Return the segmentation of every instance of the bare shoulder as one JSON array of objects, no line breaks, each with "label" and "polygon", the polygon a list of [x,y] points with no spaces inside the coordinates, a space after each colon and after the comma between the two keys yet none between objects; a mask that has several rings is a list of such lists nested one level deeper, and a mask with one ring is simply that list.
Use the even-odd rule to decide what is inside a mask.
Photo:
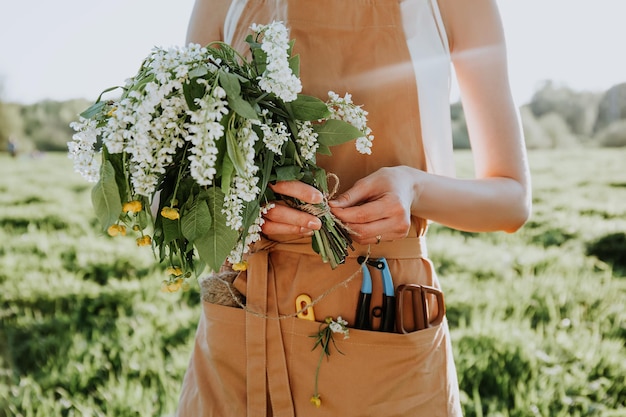
[{"label": "bare shoulder", "polygon": [[231,4],[232,0],[196,0],[194,4],[187,31],[187,43],[192,42],[204,45],[217,40],[223,40],[223,27],[226,15]]},{"label": "bare shoulder", "polygon": [[482,46],[489,44],[504,44],[504,38],[501,20],[497,5],[495,0],[437,0],[439,5],[449,39],[451,50],[457,52]]}]

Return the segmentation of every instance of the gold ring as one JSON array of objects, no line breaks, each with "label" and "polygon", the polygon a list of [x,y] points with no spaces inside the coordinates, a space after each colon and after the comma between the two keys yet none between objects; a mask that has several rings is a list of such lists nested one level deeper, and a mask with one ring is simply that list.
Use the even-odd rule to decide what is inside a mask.
[{"label": "gold ring", "polygon": [[377,235],[376,238],[377,239],[376,244],[378,245],[381,241],[382,237],[381,235]]}]

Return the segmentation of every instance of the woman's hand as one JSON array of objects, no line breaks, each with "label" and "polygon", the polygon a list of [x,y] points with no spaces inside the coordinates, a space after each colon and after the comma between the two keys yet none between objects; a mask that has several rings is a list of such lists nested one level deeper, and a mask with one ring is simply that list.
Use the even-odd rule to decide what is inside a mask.
[{"label": "woman's hand", "polygon": [[[315,216],[294,208],[287,206],[283,201],[276,201],[274,207],[264,216],[265,222],[262,226],[262,232],[266,235],[295,235],[308,236],[312,235],[314,230],[319,230],[321,227],[321,220]],[[296,198],[306,203],[317,204],[323,202],[323,196],[321,192],[315,188],[300,181],[281,181],[269,185],[273,192],[283,195]]]},{"label": "woman's hand", "polygon": [[417,196],[415,180],[421,171],[403,166],[382,168],[356,182],[354,186],[329,202],[333,214],[356,233],[352,236],[357,243],[364,244],[372,244],[381,241],[389,241],[406,237],[410,229],[411,221],[411,211]]}]

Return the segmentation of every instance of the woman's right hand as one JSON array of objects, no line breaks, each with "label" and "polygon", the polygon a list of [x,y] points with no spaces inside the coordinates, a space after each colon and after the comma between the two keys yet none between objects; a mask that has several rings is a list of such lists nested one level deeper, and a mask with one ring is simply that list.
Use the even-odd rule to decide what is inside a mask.
[{"label": "woman's right hand", "polygon": [[[321,227],[321,220],[315,216],[297,209],[287,206],[283,201],[275,201],[275,206],[264,215],[265,222],[262,226],[262,232],[266,235],[292,235],[308,236],[312,235],[314,230],[319,230]],[[314,187],[299,181],[281,181],[269,185],[272,191],[278,194],[295,198],[306,203],[317,204],[323,202],[323,196],[321,192]]]}]

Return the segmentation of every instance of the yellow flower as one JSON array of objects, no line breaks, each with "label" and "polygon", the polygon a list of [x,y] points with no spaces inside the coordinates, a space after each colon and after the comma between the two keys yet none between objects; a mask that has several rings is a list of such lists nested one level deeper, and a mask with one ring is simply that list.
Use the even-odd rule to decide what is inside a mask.
[{"label": "yellow flower", "polygon": [[141,211],[142,209],[142,205],[141,201],[135,200],[131,201],[130,201],[123,204],[122,211],[125,213],[129,213],[129,212],[133,213],[137,213]]},{"label": "yellow flower", "polygon": [[247,269],[248,264],[245,260],[234,264],[231,268],[235,271],[246,271]]},{"label": "yellow flower", "polygon": [[161,215],[165,218],[172,220],[176,220],[180,218],[180,216],[179,212],[177,208],[169,207],[164,207],[161,211]]},{"label": "yellow flower", "polygon": [[161,287],[161,291],[167,293],[173,293],[178,291],[181,287],[183,283],[183,282],[182,278],[180,278],[174,281],[168,280],[164,280],[162,283]]},{"label": "yellow flower", "polygon": [[318,408],[321,406],[321,399],[319,395],[315,395],[310,398],[310,402]]},{"label": "yellow flower", "polygon": [[183,273],[182,269],[179,267],[169,267],[166,269],[166,273],[170,275],[173,275],[177,277],[182,275]]},{"label": "yellow flower", "polygon": [[182,279],[177,279],[176,281],[170,282],[168,283],[167,288],[169,292],[174,293],[172,292],[177,292],[181,287],[182,283]]},{"label": "yellow flower", "polygon": [[137,246],[147,246],[151,245],[151,238],[149,235],[145,235],[136,239]]},{"label": "yellow flower", "polygon": [[111,236],[113,237],[119,235],[125,236],[126,234],[126,227],[123,225],[117,224],[113,224],[115,225],[111,225],[107,230],[107,233]]}]

